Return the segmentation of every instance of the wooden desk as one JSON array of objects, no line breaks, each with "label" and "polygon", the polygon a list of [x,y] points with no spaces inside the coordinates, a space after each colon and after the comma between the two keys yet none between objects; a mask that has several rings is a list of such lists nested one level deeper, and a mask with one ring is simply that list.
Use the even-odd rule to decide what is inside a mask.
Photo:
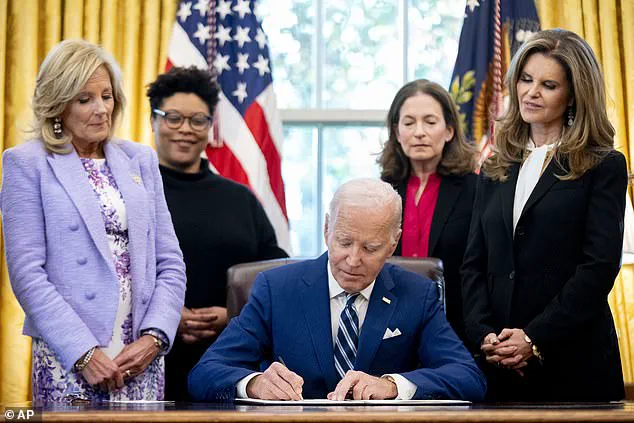
[{"label": "wooden desk", "polygon": [[623,404],[562,404],[554,405],[524,404],[502,405],[477,405],[470,407],[439,407],[435,406],[419,407],[401,406],[343,407],[258,406],[248,406],[228,404],[199,404],[155,405],[142,407],[125,405],[97,406],[90,405],[78,406],[59,406],[43,410],[41,416],[44,421],[57,422],[95,423],[104,421],[113,422],[226,422],[236,423],[267,422],[302,422],[306,423],[337,422],[351,423],[406,422],[410,423],[427,422],[459,423],[466,422],[508,422],[512,423],[535,422],[634,422],[634,403],[628,402]]}]

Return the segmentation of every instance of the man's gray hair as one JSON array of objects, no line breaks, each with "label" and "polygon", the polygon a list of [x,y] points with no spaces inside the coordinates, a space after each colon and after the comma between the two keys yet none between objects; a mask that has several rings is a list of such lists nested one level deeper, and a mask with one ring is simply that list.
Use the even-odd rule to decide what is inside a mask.
[{"label": "man's gray hair", "polygon": [[391,219],[393,238],[397,238],[401,227],[402,209],[402,199],[390,184],[374,178],[360,178],[348,181],[341,185],[335,193],[330,203],[328,218],[328,227],[332,229],[334,227],[337,214],[341,206],[377,210],[383,208],[389,208],[391,212]]}]

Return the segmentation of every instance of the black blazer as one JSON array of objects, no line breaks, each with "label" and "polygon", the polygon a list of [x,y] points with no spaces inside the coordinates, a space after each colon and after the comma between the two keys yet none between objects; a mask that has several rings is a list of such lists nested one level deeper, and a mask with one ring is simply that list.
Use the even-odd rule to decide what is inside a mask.
[{"label": "black blazer", "polygon": [[512,165],[507,182],[497,182],[480,175],[467,249],[462,270],[464,308],[467,339],[476,352],[484,336],[491,332],[498,333],[504,328],[522,328],[543,354],[543,365],[533,359],[526,369],[526,377],[521,378],[512,370],[500,369],[484,364],[483,368],[489,379],[489,400],[512,400],[589,401],[620,400],[625,396],[617,338],[607,298],[620,268],[627,179],[626,163],[623,155],[615,151],[609,154],[601,163],[578,179],[562,181],[554,175],[563,173],[554,160],[547,166],[527,202],[513,234],[513,205],[519,165]]},{"label": "black blazer", "polygon": [[[461,285],[459,272],[466,246],[475,195],[475,188],[477,180],[477,175],[472,173],[464,175],[456,175],[442,176],[439,191],[438,198],[432,219],[429,242],[428,256],[440,258],[443,263],[446,292],[446,310],[447,318],[454,330],[461,339],[465,339],[462,305]],[[393,185],[403,200],[403,214],[405,209],[407,181]],[[393,255],[402,255],[401,239]]]}]

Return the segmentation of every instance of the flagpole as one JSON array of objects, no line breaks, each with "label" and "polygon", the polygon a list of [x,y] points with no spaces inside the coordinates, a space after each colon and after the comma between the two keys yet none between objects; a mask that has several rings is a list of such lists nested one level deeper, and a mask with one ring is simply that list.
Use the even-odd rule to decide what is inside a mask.
[{"label": "flagpole", "polygon": [[[207,55],[206,59],[209,70],[211,74],[211,82],[217,82],[218,76],[217,68],[213,65],[217,52],[217,39],[215,36],[217,27],[216,16],[216,0],[209,0],[209,4],[207,14],[207,23],[210,28],[211,37],[207,45]],[[209,130],[209,145],[214,148],[222,148],[224,143],[220,135],[218,111],[214,111],[212,124]],[[208,160],[209,166],[212,171],[217,174],[219,173],[210,160]],[[202,152],[203,157],[208,157],[206,152]]]},{"label": "flagpole", "polygon": [[209,5],[207,13],[207,23],[210,28],[211,38],[207,44],[207,63],[210,71],[212,75],[212,81],[217,81],[217,72],[213,64],[216,54],[216,46],[217,40],[215,36],[216,32],[216,0],[209,0]]},{"label": "flagpole", "polygon": [[490,130],[488,144],[493,145],[494,143],[494,127],[495,121],[502,111],[501,103],[502,87],[502,52],[501,39],[502,35],[501,14],[501,0],[495,0],[494,25],[494,29],[493,33],[494,37],[493,52],[493,88],[490,121]]}]

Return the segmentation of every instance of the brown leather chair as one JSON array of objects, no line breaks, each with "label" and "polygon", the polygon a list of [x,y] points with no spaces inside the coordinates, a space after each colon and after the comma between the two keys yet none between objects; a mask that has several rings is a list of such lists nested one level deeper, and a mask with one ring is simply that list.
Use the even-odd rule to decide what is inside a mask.
[{"label": "brown leather chair", "polygon": [[[229,319],[238,315],[248,299],[253,284],[257,275],[264,271],[284,265],[306,260],[306,258],[286,258],[282,259],[276,259],[259,261],[234,265],[227,270],[227,307]],[[387,262],[400,266],[408,270],[428,278],[435,282],[438,290],[438,298],[442,305],[443,311],[445,308],[445,293],[442,260],[435,258],[390,257]]]}]

